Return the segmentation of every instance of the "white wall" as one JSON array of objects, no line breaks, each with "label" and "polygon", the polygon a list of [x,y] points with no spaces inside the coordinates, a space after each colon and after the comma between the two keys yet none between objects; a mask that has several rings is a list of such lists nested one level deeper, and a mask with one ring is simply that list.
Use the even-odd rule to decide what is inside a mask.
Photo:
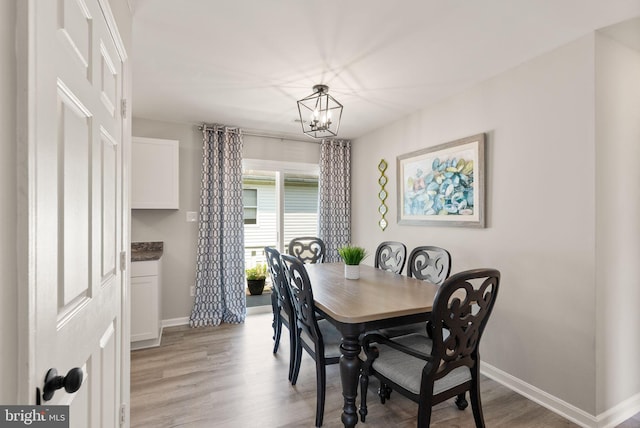
[{"label": "white wall", "polygon": [[318,164],[320,157],[320,145],[314,140],[304,141],[297,141],[275,138],[268,138],[249,135],[243,137],[244,146],[243,153],[243,158],[289,162],[307,163]]},{"label": "white wall", "polygon": [[180,210],[132,210],[131,223],[131,242],[146,241],[164,241],[164,254],[162,260],[162,319],[189,317],[193,302],[189,292],[195,281],[195,266],[198,223],[186,223],[186,211],[198,211],[199,198],[200,164],[202,149],[202,134],[194,125],[159,122],[133,118],[133,136],[162,138],[179,140],[180,178]]},{"label": "white wall", "polygon": [[640,158],[640,53],[603,35],[596,38],[596,99],[597,207],[596,287],[598,320],[597,325],[597,411],[600,413],[640,393],[640,335],[637,330],[640,325],[640,262],[640,169],[638,165]]},{"label": "white wall", "polygon": [[3,375],[0,384],[0,404],[17,404],[17,351],[18,347],[17,290],[16,229],[17,220],[16,201],[17,203],[16,154],[16,94],[17,78],[15,44],[16,0],[0,1],[0,66],[2,70],[0,74],[0,201],[0,255],[0,271],[2,275],[2,283],[0,287],[0,345],[0,371]]},{"label": "white wall", "polygon": [[[189,293],[189,287],[195,284],[195,271],[198,224],[185,222],[186,211],[198,211],[199,204],[200,176],[202,153],[202,132],[193,124],[170,123],[138,118],[133,119],[133,136],[173,139],[180,141],[180,210],[132,210],[132,241],[164,241],[164,254],[162,264],[162,298],[163,304],[161,317],[165,320],[187,317],[191,314],[193,299]],[[312,163],[319,163],[319,145],[301,142],[252,136],[244,136],[243,158]]]},{"label": "white wall", "polygon": [[[356,140],[353,145],[353,224],[352,241],[372,252],[382,240],[401,240],[411,247],[429,244],[445,247],[451,252],[453,260],[452,272],[479,267],[496,267],[502,272],[502,288],[481,347],[483,361],[593,415],[595,411],[595,221],[594,64],[594,38],[592,34],[552,51],[441,103]],[[412,151],[479,133],[487,133],[486,170],[487,195],[486,206],[487,229],[436,227],[399,226],[396,222],[396,156]],[[378,163],[382,157],[389,163],[389,227],[383,233],[377,226]]]}]

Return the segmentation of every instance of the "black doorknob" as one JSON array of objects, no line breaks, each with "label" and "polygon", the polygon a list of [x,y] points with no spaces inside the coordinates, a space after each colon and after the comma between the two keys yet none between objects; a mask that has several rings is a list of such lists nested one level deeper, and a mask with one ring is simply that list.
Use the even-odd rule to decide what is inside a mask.
[{"label": "black doorknob", "polygon": [[55,391],[64,387],[65,391],[69,393],[74,393],[80,388],[83,378],[83,373],[81,369],[76,367],[69,370],[66,376],[58,376],[57,370],[53,368],[48,371],[46,377],[42,397],[44,401],[49,401],[54,396]]}]

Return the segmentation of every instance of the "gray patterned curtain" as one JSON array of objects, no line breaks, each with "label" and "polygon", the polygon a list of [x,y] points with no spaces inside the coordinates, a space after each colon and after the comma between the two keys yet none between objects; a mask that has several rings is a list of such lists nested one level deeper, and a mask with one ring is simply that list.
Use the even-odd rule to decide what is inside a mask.
[{"label": "gray patterned curtain", "polygon": [[351,234],[351,186],[350,188],[351,143],[347,140],[322,140],[321,145],[319,189],[319,237],[325,242],[327,253],[324,262],[337,262],[341,259],[336,249],[350,242]]},{"label": "gray patterned curtain", "polygon": [[199,231],[197,257],[195,302],[190,318],[190,327],[218,325],[222,322],[231,323],[243,323],[246,315],[246,300],[244,278],[244,236],[242,186],[242,151],[243,141],[240,129],[215,125],[203,127],[203,156],[201,181]]}]

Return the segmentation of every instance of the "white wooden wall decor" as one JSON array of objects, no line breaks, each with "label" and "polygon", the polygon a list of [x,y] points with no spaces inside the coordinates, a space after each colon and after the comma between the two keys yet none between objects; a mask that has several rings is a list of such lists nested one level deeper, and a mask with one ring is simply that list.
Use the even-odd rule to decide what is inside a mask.
[{"label": "white wooden wall decor", "polygon": [[388,180],[385,174],[385,172],[388,166],[387,162],[383,158],[378,165],[378,169],[380,172],[380,176],[378,182],[381,188],[378,196],[381,201],[381,203],[378,209],[379,213],[381,214],[381,218],[378,223],[380,227],[384,232],[388,224],[387,220],[385,218],[388,208],[385,203],[385,201],[388,195],[385,189],[385,185],[387,184]]}]

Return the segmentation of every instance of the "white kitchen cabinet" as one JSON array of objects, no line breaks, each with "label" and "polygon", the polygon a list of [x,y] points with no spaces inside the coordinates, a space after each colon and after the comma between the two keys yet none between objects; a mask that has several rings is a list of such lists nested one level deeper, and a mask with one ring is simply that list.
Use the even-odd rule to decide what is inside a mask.
[{"label": "white kitchen cabinet", "polygon": [[160,303],[161,305],[160,292],[161,283],[160,266],[161,260],[151,260],[149,261],[136,261],[131,263],[131,335],[132,349],[159,345],[161,336]]},{"label": "white kitchen cabinet", "polygon": [[132,184],[131,209],[179,209],[179,141],[153,138],[133,137],[132,142],[131,170]]}]

